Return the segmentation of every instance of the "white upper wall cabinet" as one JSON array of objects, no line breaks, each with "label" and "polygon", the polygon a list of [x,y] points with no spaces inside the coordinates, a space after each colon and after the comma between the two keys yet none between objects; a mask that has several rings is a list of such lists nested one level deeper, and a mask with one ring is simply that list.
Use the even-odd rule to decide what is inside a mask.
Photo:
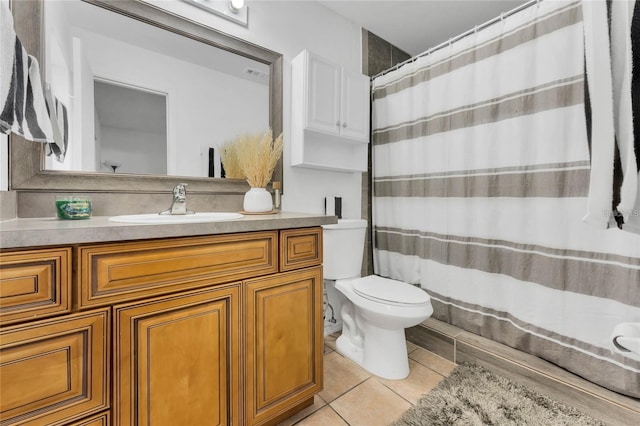
[{"label": "white upper wall cabinet", "polygon": [[367,171],[367,146],[369,139],[370,84],[367,76],[346,71],[340,66],[305,50],[292,60],[292,165],[350,172]]},{"label": "white upper wall cabinet", "polygon": [[343,69],[341,77],[341,118],[340,122],[341,130],[341,136],[368,143],[370,134],[369,122],[370,114],[370,81],[368,77],[361,74],[349,73]]},{"label": "white upper wall cabinet", "polygon": [[341,68],[318,58],[314,55],[309,54],[307,58],[308,75],[306,85],[303,81],[303,90],[306,90],[306,100],[305,104],[307,112],[305,116],[305,127],[330,134],[339,135],[340,131],[340,107],[341,93],[340,88],[341,72]]},{"label": "white upper wall cabinet", "polygon": [[367,143],[369,135],[368,121],[369,117],[369,78],[363,75],[348,72],[341,67],[306,51],[301,54],[307,57],[307,66],[306,127],[315,130]]}]

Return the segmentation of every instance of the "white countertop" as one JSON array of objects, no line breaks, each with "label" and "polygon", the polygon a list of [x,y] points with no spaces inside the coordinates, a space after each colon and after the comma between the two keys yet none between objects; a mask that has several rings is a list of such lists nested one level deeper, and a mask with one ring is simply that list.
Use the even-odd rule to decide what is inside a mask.
[{"label": "white countertop", "polygon": [[83,220],[61,220],[54,217],[46,218],[21,218],[0,222],[0,248],[4,249],[43,246],[51,246],[113,241],[119,241],[220,234],[318,226],[337,222],[336,217],[304,213],[280,212],[275,214],[265,215],[245,215],[242,219],[216,222],[181,224],[140,224],[111,222],[106,215]]}]

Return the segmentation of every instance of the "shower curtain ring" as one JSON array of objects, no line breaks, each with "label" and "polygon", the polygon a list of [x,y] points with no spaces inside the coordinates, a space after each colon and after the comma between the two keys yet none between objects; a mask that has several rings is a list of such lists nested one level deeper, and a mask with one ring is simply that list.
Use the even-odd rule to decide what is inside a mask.
[{"label": "shower curtain ring", "polygon": [[501,22],[504,22],[504,12],[501,12],[500,17]]}]

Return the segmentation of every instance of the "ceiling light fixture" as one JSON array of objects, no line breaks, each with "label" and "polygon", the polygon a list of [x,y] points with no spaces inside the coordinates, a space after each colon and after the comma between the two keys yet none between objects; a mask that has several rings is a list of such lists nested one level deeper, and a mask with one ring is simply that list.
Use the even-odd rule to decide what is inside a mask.
[{"label": "ceiling light fixture", "polygon": [[214,14],[246,27],[248,26],[248,7],[244,5],[244,0],[182,0],[185,2],[196,6],[206,11]]}]

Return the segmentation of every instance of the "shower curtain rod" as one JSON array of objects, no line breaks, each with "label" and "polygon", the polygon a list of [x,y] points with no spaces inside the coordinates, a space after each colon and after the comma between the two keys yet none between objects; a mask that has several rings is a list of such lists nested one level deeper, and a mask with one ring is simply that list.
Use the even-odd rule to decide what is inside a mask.
[{"label": "shower curtain rod", "polygon": [[439,44],[421,53],[395,65],[390,68],[379,73],[371,77],[372,80],[395,70],[406,64],[414,61],[421,57],[428,55],[442,48],[460,40],[471,34],[476,33],[477,31],[487,27],[505,18],[540,2],[542,0],[529,0],[529,1],[506,12],[501,13],[500,15],[457,36],[450,38],[446,41]]}]

